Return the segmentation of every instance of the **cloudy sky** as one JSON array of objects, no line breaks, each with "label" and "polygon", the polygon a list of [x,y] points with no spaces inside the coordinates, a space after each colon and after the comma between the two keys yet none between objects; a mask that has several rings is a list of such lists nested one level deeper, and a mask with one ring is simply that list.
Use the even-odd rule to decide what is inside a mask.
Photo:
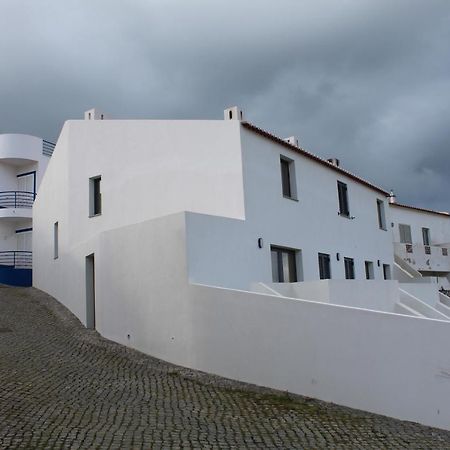
[{"label": "cloudy sky", "polygon": [[338,157],[344,167],[387,189],[394,188],[400,202],[450,211],[450,0],[127,0],[0,0],[0,133],[21,132],[56,140],[64,120],[80,118],[85,110],[95,106],[117,118],[223,118],[223,108],[236,104],[242,107],[248,120],[282,137],[296,135],[305,149],[324,157]]}]

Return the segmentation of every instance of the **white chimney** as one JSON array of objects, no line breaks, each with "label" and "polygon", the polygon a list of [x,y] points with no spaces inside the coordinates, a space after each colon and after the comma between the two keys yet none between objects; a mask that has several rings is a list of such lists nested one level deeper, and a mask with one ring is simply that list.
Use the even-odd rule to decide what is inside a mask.
[{"label": "white chimney", "polygon": [[284,139],[284,141],[288,143],[297,147],[299,147],[298,139],[294,136],[290,136],[290,137]]},{"label": "white chimney", "polygon": [[224,110],[224,120],[237,120],[241,121],[245,119],[244,118],[243,112],[239,107],[235,106],[231,107]]},{"label": "white chimney", "polygon": [[87,120],[105,120],[109,118],[103,113],[97,109],[96,108],[92,108],[84,113],[84,119]]},{"label": "white chimney", "polygon": [[396,202],[396,196],[393,190],[390,190],[389,201],[390,204],[395,204]]},{"label": "white chimney", "polygon": [[327,163],[328,162],[333,165],[337,167],[341,166],[340,165],[340,160],[336,158],[329,158],[331,159],[327,159]]}]

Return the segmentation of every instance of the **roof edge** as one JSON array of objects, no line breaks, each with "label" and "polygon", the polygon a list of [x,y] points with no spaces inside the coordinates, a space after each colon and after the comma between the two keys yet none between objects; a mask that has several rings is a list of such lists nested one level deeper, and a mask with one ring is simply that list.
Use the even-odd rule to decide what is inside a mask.
[{"label": "roof edge", "polygon": [[389,193],[383,189],[351,173],[346,170],[336,166],[318,156],[315,155],[300,147],[291,144],[285,141],[281,138],[246,121],[242,121],[241,123],[245,128],[258,134],[279,144],[328,168],[348,177],[361,184],[384,195],[385,197],[389,197]]},{"label": "roof edge", "polygon": [[439,211],[418,207],[403,204],[399,203],[395,202],[397,203],[390,203],[390,206],[394,206],[407,209],[415,210],[421,212],[439,215],[450,218],[450,214],[449,212]]}]

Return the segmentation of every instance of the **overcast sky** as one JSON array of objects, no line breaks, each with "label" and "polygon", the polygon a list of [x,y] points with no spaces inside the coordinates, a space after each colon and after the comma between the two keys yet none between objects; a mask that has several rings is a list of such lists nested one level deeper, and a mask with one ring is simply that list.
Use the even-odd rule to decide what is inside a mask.
[{"label": "overcast sky", "polygon": [[223,108],[237,104],[242,107],[248,120],[282,137],[297,135],[302,147],[323,157],[338,157],[344,167],[387,189],[393,188],[401,202],[442,210],[450,210],[450,0],[227,0],[0,0],[0,133],[21,132],[56,140],[64,120],[80,118],[85,110],[95,106],[117,118],[223,118]]}]

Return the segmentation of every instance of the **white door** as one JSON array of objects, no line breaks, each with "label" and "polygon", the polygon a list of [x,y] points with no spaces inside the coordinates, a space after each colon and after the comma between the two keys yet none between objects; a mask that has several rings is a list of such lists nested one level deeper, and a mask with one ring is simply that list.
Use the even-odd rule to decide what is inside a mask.
[{"label": "white door", "polygon": [[34,193],[34,190],[35,174],[33,173],[30,174],[21,176],[18,176],[17,181],[18,179],[18,191],[22,191]]},{"label": "white door", "polygon": [[32,231],[25,231],[27,232],[22,232],[16,233],[17,239],[17,250],[20,251],[26,251],[31,252],[32,250]]}]

